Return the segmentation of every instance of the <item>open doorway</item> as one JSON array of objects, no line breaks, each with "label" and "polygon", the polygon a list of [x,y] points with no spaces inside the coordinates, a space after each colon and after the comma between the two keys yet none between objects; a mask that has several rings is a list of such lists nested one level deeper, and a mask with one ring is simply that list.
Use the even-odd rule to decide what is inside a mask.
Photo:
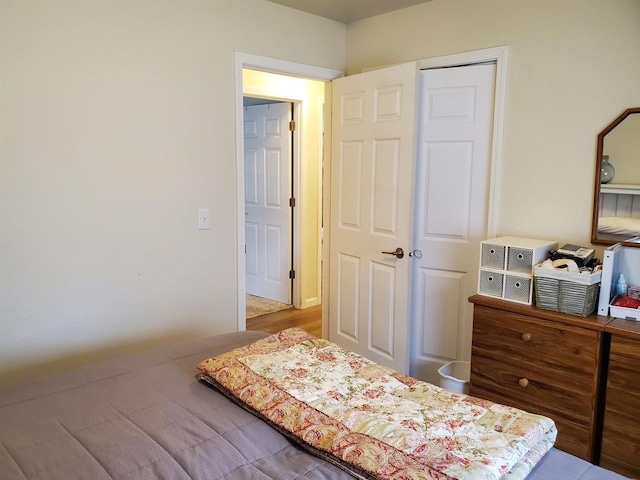
[{"label": "open doorway", "polygon": [[292,123],[293,107],[292,103],[245,97],[243,115],[244,137],[245,214],[247,318],[285,308],[292,303],[293,218],[294,194],[292,178],[293,170],[293,130]]},{"label": "open doorway", "polygon": [[290,200],[294,195],[292,178],[293,168],[293,129],[294,104],[277,100],[244,96],[243,103],[245,178],[246,302],[246,320],[291,308],[293,279],[290,273],[293,269],[293,206]]},{"label": "open doorway", "polygon": [[[243,202],[245,219],[251,216],[257,201],[255,195],[258,190],[263,200],[267,189],[279,191],[278,200],[262,208],[267,217],[279,210],[286,216],[280,205],[288,207],[291,229],[282,228],[287,220],[281,215],[278,221],[271,219],[262,223],[255,221],[245,222],[245,261],[244,270],[239,266],[238,276],[245,275],[245,319],[256,315],[250,311],[262,302],[266,312],[284,309],[290,305],[299,310],[321,305],[322,227],[322,176],[324,81],[313,80],[249,69],[242,69],[243,110],[243,147],[244,191]],[[258,150],[246,133],[258,124],[263,129],[267,122],[272,122],[271,143],[278,136],[273,133],[286,127],[276,127],[275,111],[290,106],[291,169],[285,172],[279,151],[284,151],[283,145],[266,147],[255,156]],[[288,188],[291,193],[287,199],[283,192]]]}]

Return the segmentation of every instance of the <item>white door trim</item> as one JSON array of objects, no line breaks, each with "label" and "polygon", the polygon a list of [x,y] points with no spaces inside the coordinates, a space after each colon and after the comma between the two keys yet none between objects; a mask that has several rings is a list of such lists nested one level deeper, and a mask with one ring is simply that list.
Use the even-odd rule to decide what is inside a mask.
[{"label": "white door trim", "polygon": [[[237,327],[238,331],[246,330],[246,279],[243,273],[246,269],[244,246],[245,246],[244,205],[244,148],[243,125],[243,79],[242,68],[248,68],[268,72],[326,81],[343,76],[342,72],[335,70],[249,54],[235,52],[235,92],[236,116],[235,120],[236,136],[236,170],[237,190],[236,203],[237,225],[237,306]],[[294,219],[294,228],[300,223]],[[296,99],[282,99],[288,101],[296,101]],[[296,297],[294,281],[294,298]],[[294,239],[300,236],[295,234]]]},{"label": "white door trim", "polygon": [[500,184],[502,163],[503,141],[504,118],[506,106],[506,94],[508,55],[508,46],[503,46],[419,60],[417,68],[422,69],[459,66],[487,62],[496,62],[495,96],[490,171],[489,197],[487,227],[487,234],[490,239],[497,236],[499,214]]}]

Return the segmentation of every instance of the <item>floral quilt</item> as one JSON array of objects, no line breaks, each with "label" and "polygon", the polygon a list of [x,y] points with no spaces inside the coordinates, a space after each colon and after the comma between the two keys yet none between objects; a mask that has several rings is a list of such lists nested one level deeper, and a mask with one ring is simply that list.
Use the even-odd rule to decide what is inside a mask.
[{"label": "floral quilt", "polygon": [[447,390],[392,371],[328,341],[314,337],[299,329],[288,329],[251,344],[203,361],[198,367],[204,373],[200,376],[242,405],[315,452],[362,478],[406,480],[474,479],[524,479],[553,444],[557,431],[552,420],[520,410]]}]

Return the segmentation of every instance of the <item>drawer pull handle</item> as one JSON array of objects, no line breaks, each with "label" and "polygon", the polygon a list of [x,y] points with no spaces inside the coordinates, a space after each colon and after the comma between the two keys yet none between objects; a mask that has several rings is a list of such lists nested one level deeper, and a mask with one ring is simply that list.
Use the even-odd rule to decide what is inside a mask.
[{"label": "drawer pull handle", "polygon": [[521,338],[522,338],[523,341],[528,342],[531,340],[532,336],[530,333],[523,333]]},{"label": "drawer pull handle", "polygon": [[522,388],[526,388],[529,384],[529,383],[528,379],[524,378],[521,378],[518,383]]}]

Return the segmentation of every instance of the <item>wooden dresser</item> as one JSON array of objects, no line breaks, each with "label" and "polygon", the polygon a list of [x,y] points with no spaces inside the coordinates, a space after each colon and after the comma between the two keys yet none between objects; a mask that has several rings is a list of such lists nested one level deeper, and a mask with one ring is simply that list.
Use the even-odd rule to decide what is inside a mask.
[{"label": "wooden dresser", "polygon": [[475,294],[470,300],[474,306],[470,394],[547,416],[554,420],[558,428],[557,448],[592,462],[598,460],[601,417],[599,406],[606,348],[604,329],[610,318],[593,315],[585,318],[542,310],[535,307]]},{"label": "wooden dresser", "polygon": [[606,390],[604,401],[604,417],[600,465],[632,478],[640,478],[640,322],[626,320],[614,319],[605,327],[610,336],[611,341]]}]

